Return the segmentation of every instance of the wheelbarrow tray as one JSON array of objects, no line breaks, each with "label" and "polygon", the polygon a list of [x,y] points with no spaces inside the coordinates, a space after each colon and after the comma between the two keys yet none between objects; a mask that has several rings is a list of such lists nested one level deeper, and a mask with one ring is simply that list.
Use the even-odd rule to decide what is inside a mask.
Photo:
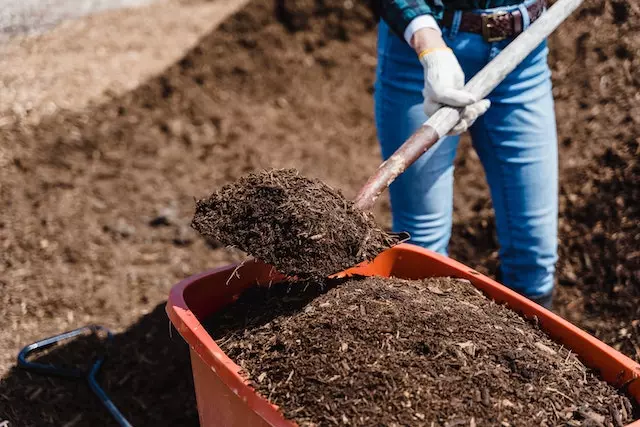
[{"label": "wheelbarrow tray", "polygon": [[[294,422],[285,419],[277,407],[256,392],[240,372],[240,367],[227,357],[202,325],[203,320],[223,307],[233,302],[249,287],[268,284],[282,279],[282,275],[274,277],[273,267],[252,260],[240,265],[232,265],[205,272],[185,279],[172,288],[166,307],[171,322],[189,345],[200,424],[204,427],[238,426],[295,426]],[[357,274],[412,279],[445,276],[467,279],[487,296],[528,318],[537,317],[540,327],[554,340],[576,353],[585,365],[598,371],[602,379],[617,387],[625,385],[630,396],[640,403],[640,365],[604,343],[558,316],[495,281],[460,263],[431,251],[409,244],[401,244],[384,252],[370,262],[345,271],[341,275]],[[636,420],[627,427],[640,427],[640,420]]]}]

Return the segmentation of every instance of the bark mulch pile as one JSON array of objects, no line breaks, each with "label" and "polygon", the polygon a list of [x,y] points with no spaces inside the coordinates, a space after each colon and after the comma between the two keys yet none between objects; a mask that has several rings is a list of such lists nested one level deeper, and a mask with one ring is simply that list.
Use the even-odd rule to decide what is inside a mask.
[{"label": "bark mulch pile", "polygon": [[620,425],[631,420],[633,410],[629,401],[583,366],[573,354],[552,341],[540,330],[510,310],[487,299],[466,280],[441,278],[413,281],[377,278],[353,278],[340,282],[298,284],[280,283],[267,288],[253,288],[241,296],[237,302],[206,320],[207,328],[226,354],[241,366],[257,391],[281,408],[286,417],[304,426],[327,425],[488,425],[591,426]]},{"label": "bark mulch pile", "polygon": [[260,171],[242,178],[235,183],[227,184],[207,199],[198,201],[192,226],[205,237],[236,247],[273,266],[283,274],[300,277],[325,277],[371,259],[395,243],[396,239],[382,230],[376,225],[372,215],[358,209],[340,193],[319,180],[306,178],[293,169]]}]

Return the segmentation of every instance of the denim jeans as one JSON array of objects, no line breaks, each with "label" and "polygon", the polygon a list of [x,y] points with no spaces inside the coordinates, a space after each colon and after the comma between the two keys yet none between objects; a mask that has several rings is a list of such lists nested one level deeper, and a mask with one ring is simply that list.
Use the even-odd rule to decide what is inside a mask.
[{"label": "denim jeans", "polygon": [[[550,73],[547,62],[548,49],[545,42],[534,50],[490,95],[491,107],[470,129],[473,145],[485,170],[495,212],[502,280],[504,284],[520,293],[533,298],[549,295],[553,291],[555,264],[557,257],[558,172],[556,127]],[[459,137],[444,137],[390,186],[390,194],[394,231],[407,231],[412,235],[411,242],[446,255],[451,232],[453,203],[453,165]],[[391,32],[385,22],[380,22],[378,38],[378,62],[374,97],[376,125],[383,158],[388,158],[427,118],[422,110],[424,73],[415,53],[405,41]],[[443,28],[443,38],[456,55],[469,80],[508,44],[509,40],[491,43],[485,42],[481,35],[459,32],[454,21],[452,28]],[[497,8],[506,11],[519,7]]]}]

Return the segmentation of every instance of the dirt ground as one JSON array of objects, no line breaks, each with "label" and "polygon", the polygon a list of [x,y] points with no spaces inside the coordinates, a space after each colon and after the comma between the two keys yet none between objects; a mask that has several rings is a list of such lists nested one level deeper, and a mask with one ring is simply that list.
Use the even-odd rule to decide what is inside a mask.
[{"label": "dirt ground", "polygon": [[[17,350],[31,341],[90,323],[104,324],[117,332],[114,353],[104,367],[105,388],[136,426],[173,421],[178,425],[193,425],[196,420],[187,350],[174,333],[171,339],[162,305],[171,286],[185,276],[242,258],[241,254],[205,243],[189,227],[197,198],[205,197],[214,189],[251,171],[271,167],[295,167],[306,175],[321,179],[352,197],[378,165],[379,153],[375,138],[371,97],[375,63],[375,25],[366,6],[327,0],[317,11],[306,2],[256,0],[202,39],[179,60],[135,88],[106,96],[82,109],[59,109],[33,123],[22,115],[4,116],[0,132],[0,321],[0,419],[16,425],[109,425],[109,417],[83,386],[29,375],[13,367]],[[635,359],[640,360],[640,274],[639,229],[640,57],[640,10],[634,0],[588,1],[550,40],[561,155],[561,209],[557,312]],[[450,256],[491,275],[496,272],[497,252],[490,202],[477,157],[465,143],[457,159],[454,233]],[[389,224],[389,204],[383,201],[375,211],[380,222]],[[71,357],[77,348],[70,345],[60,350]]]},{"label": "dirt ground", "polygon": [[84,0],[72,3],[62,0],[4,0],[3,7],[0,11],[0,39],[8,39],[19,34],[35,34],[44,32],[61,22],[115,8],[134,7],[149,3],[149,0]]},{"label": "dirt ground", "polygon": [[[181,58],[183,54],[230,14],[244,5],[246,0],[223,1],[219,0],[203,1],[169,0],[156,1],[153,5],[105,12],[83,18],[64,21],[49,31],[33,36],[22,32],[32,28],[39,29],[39,19],[58,19],[67,14],[88,13],[89,9],[107,6],[103,0],[88,0],[82,9],[76,2],[53,0],[47,4],[37,0],[29,5],[20,0],[16,0],[13,13],[21,10],[20,25],[12,29],[10,40],[5,40],[9,32],[0,32],[0,127],[18,121],[35,124],[43,117],[64,110],[79,110],[92,103],[108,102],[111,98],[128,92]],[[0,26],[5,14],[12,14],[11,5],[0,11]],[[138,0],[123,0],[119,3],[132,3]],[[108,1],[109,7],[118,7],[116,3]]]}]

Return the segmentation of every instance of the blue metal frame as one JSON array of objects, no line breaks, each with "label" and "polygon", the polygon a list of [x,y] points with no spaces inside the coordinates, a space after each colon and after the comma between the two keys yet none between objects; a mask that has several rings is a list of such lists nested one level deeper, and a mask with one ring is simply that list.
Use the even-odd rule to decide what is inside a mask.
[{"label": "blue metal frame", "polygon": [[132,426],[107,395],[97,382],[97,375],[101,367],[105,360],[105,354],[103,353],[96,359],[88,372],[77,368],[64,368],[49,364],[45,364],[33,362],[30,362],[26,359],[35,352],[41,351],[62,341],[82,335],[89,332],[97,336],[101,333],[105,333],[107,342],[113,341],[113,335],[108,329],[98,325],[90,325],[35,342],[26,346],[19,352],[17,360],[18,366],[29,371],[35,372],[40,374],[75,379],[82,379],[86,380],[91,390],[99,399],[104,406],[121,427],[132,427]]}]

